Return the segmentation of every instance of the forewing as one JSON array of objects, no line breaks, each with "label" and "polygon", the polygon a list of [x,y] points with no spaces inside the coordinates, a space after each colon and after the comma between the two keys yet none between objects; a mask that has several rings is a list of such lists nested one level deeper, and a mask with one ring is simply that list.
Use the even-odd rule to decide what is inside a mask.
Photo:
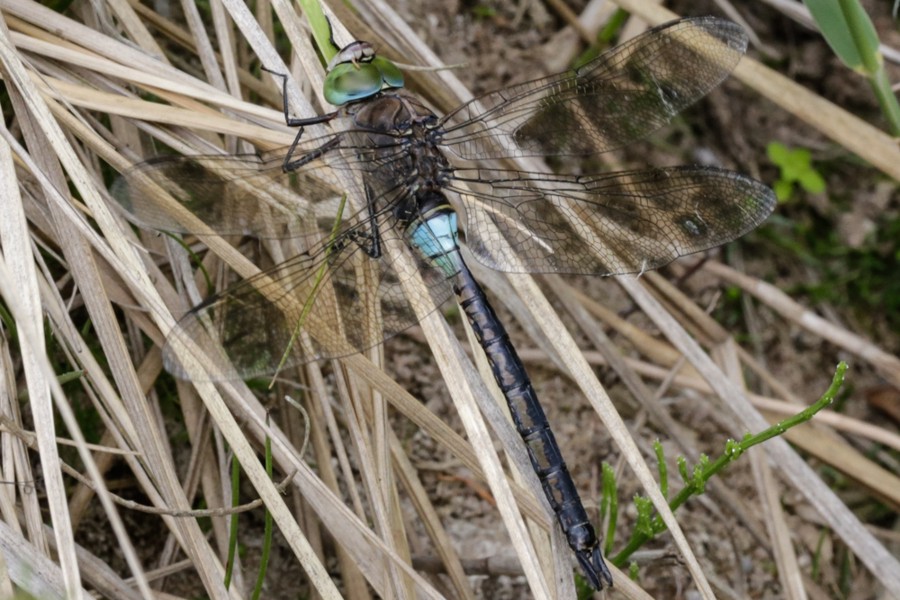
[{"label": "forewing", "polygon": [[476,258],[490,268],[510,272],[554,272],[604,275],[641,272],[667,264],[675,258],[724,244],[753,229],[769,215],[775,206],[774,193],[764,184],[734,172],[709,167],[676,167],[582,177],[484,169],[459,170],[455,179],[466,182],[466,188],[456,188],[464,201],[467,217],[466,241]]},{"label": "forewing", "polygon": [[676,114],[705,95],[730,73],[746,49],[747,37],[740,25],[712,17],[681,20],[659,26],[602,54],[579,69],[514,86],[489,94],[464,105],[445,117],[443,142],[449,151],[465,159],[555,155],[589,155],[614,149],[646,136],[670,121]]},{"label": "forewing", "polygon": [[[412,268],[405,268],[396,251],[372,259],[365,250],[370,249],[373,223],[361,221],[340,235],[325,242],[313,252],[289,260],[264,273],[245,280],[207,300],[180,320],[168,339],[164,352],[165,367],[177,377],[190,378],[177,357],[175,346],[185,341],[201,345],[195,357],[205,364],[213,363],[212,379],[241,379],[275,373],[282,369],[313,360],[346,356],[369,348],[416,323],[419,315],[432,311],[452,294],[451,281],[438,269],[411,254]],[[386,213],[376,217],[382,246],[400,241],[393,227],[393,218]],[[424,286],[404,285],[408,277],[422,276]]]},{"label": "forewing", "polygon": [[[285,173],[283,165],[288,148],[269,152],[263,155],[222,155],[164,156],[145,161],[124,172],[113,184],[111,192],[133,222],[144,227],[165,231],[188,233],[202,232],[205,225],[220,234],[252,235],[265,238],[280,238],[311,233],[317,220],[327,227],[343,197],[360,203],[366,198],[361,181],[373,164],[367,155],[372,147],[362,144],[360,132],[349,130],[341,133],[305,141],[296,148],[292,158],[298,163],[294,170]],[[381,149],[381,162],[390,161],[396,151],[390,147]]]}]

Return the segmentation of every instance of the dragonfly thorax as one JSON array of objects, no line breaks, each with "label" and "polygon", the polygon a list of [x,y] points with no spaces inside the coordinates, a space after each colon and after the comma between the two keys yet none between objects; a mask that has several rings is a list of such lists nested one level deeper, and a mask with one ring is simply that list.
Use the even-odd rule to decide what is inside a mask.
[{"label": "dragonfly thorax", "polygon": [[412,194],[443,189],[453,170],[438,144],[437,117],[416,98],[400,90],[391,90],[382,93],[366,102],[348,106],[346,110],[356,127],[354,135],[366,137],[365,144],[373,148],[375,162],[382,164],[369,173],[382,183],[406,186]]},{"label": "dragonfly thorax", "polygon": [[400,90],[388,90],[366,101],[346,107],[347,113],[352,119],[356,127],[397,136],[405,136],[410,135],[416,125],[423,125],[427,127],[437,122],[437,117],[420,101],[410,94]]}]

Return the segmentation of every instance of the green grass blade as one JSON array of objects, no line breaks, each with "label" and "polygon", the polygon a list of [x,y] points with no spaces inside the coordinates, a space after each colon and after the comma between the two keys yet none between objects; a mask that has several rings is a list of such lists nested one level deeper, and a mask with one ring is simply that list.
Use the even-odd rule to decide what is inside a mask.
[{"label": "green grass blade", "polygon": [[331,27],[321,8],[320,3],[316,0],[299,0],[299,3],[310,25],[316,45],[327,64],[331,59],[339,50],[332,42],[332,36]]},{"label": "green grass blade", "polygon": [[870,20],[858,2],[839,0],[804,0],[824,37],[837,56],[851,69],[862,72],[869,70],[872,63],[872,55],[878,52],[878,37]]},{"label": "green grass blade", "polygon": [[883,113],[888,121],[891,132],[895,135],[900,135],[900,107],[884,69],[883,58],[879,50],[879,38],[872,22],[858,0],[804,0],[824,37],[837,56],[849,67],[865,76],[872,86]]}]

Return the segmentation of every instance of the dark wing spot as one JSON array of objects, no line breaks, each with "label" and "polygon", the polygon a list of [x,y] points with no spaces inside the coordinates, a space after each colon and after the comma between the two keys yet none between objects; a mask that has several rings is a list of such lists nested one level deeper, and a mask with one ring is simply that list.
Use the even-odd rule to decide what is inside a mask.
[{"label": "dark wing spot", "polygon": [[683,232],[687,234],[691,238],[697,239],[706,237],[708,233],[708,227],[701,217],[695,214],[683,214],[676,219],[676,222]]}]

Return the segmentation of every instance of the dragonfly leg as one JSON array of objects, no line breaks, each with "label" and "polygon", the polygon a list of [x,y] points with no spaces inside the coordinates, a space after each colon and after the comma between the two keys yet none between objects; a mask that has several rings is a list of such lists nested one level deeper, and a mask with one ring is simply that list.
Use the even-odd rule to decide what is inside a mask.
[{"label": "dragonfly leg", "polygon": [[313,150],[308,151],[297,159],[292,158],[303,133],[303,129],[301,128],[288,150],[285,157],[282,167],[284,172],[291,172],[321,157],[330,150],[340,145],[341,137],[335,137]]},{"label": "dragonfly leg", "polygon": [[367,199],[367,206],[369,231],[368,238],[371,243],[366,250],[369,257],[375,259],[380,258],[382,254],[380,231],[377,219],[375,202],[373,198],[374,194],[368,183],[366,183],[365,188]]},{"label": "dragonfly leg", "polygon": [[349,238],[357,244],[369,258],[374,259],[381,258],[382,254],[380,241],[380,237],[377,231],[372,233],[355,230],[348,233]]},{"label": "dragonfly leg", "polygon": [[354,229],[349,232],[350,238],[359,245],[369,258],[378,259],[382,257],[382,252],[380,232],[374,203],[371,199],[371,189],[366,185],[368,219],[361,225],[368,226],[368,232],[361,229]]},{"label": "dragonfly leg", "polygon": [[276,77],[281,79],[282,85],[283,111],[286,124],[290,127],[298,127],[302,128],[309,125],[318,124],[330,121],[336,116],[337,111],[323,115],[307,118],[295,118],[290,116],[289,111],[287,89],[287,83],[288,79],[286,74],[270,70],[265,67],[260,67],[265,71]]},{"label": "dragonfly leg", "polygon": [[[306,126],[329,122],[337,116],[338,111],[333,112],[308,118],[295,118],[290,116],[289,111],[287,89],[287,83],[288,79],[286,74],[273,71],[264,67],[260,67],[265,71],[280,79],[282,84],[283,113],[286,125],[290,127],[297,127],[299,130],[285,157],[283,168],[286,172],[294,170],[311,159],[305,156],[298,160],[293,160],[293,155],[302,137]],[[318,157],[317,153],[310,153],[317,155],[312,158]]]}]

